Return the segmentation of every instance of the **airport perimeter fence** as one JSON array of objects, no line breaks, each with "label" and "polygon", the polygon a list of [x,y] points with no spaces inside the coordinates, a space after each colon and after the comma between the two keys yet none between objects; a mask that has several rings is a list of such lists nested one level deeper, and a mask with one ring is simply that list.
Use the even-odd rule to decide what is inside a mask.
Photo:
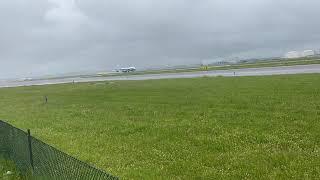
[{"label": "airport perimeter fence", "polygon": [[25,132],[5,122],[0,120],[0,156],[14,162],[19,173],[24,177],[30,177],[26,179],[44,179],[71,180],[75,179],[80,180],[100,180],[119,179],[111,175],[86,163],[76,159],[35,138],[30,135],[30,131]]}]

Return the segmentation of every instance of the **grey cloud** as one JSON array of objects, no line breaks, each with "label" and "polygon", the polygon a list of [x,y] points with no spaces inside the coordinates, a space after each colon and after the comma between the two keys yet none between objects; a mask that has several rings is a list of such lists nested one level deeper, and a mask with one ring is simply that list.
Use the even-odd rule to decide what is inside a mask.
[{"label": "grey cloud", "polygon": [[3,0],[0,4],[0,77],[39,75],[83,71],[108,70],[120,65],[134,65],[140,67],[144,67],[169,64],[199,63],[202,59],[233,56],[243,56],[252,57],[281,55],[289,50],[311,48],[320,48],[319,36],[320,25],[317,18],[320,14],[317,8],[320,4],[317,0],[220,0],[203,0],[199,1],[183,0],[109,0],[105,1],[97,0]]}]

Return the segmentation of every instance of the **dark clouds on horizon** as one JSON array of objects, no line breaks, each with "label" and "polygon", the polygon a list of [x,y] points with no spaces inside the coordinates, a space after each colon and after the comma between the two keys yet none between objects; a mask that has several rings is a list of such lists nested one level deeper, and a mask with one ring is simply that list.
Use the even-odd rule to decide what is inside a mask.
[{"label": "dark clouds on horizon", "polygon": [[199,63],[203,59],[210,59],[220,57],[240,56],[245,57],[277,56],[291,50],[298,50],[320,48],[320,24],[318,20],[320,1],[316,0],[205,0],[198,1],[186,0],[66,0],[1,0],[0,5],[0,77],[10,77],[61,73],[96,70],[111,69],[117,66],[134,65],[138,67],[144,67],[171,64]]}]

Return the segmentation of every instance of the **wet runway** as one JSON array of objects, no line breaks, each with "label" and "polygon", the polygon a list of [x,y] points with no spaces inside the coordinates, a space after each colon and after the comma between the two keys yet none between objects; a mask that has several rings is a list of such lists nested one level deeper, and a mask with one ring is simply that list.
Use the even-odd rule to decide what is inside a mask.
[{"label": "wet runway", "polygon": [[293,74],[320,73],[320,64],[315,64],[311,65],[305,65],[289,66],[275,67],[253,68],[240,69],[222,70],[207,71],[195,72],[169,73],[157,74],[133,75],[124,76],[126,75],[119,76],[99,77],[94,77],[80,78],[82,77],[72,78],[51,79],[43,80],[21,81],[0,81],[0,87],[11,87],[26,86],[39,85],[56,84],[76,82],[83,82],[106,81],[131,80],[140,80],[163,79],[186,78],[192,78],[208,76],[208,77],[221,76],[228,76],[226,77],[235,76],[265,76],[270,75]]}]

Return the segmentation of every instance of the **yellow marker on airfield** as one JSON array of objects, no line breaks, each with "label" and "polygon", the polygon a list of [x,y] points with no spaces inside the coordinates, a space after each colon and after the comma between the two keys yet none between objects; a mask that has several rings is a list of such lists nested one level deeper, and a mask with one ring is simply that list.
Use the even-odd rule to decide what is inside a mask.
[{"label": "yellow marker on airfield", "polygon": [[202,66],[202,69],[206,71],[208,70],[208,66]]}]

